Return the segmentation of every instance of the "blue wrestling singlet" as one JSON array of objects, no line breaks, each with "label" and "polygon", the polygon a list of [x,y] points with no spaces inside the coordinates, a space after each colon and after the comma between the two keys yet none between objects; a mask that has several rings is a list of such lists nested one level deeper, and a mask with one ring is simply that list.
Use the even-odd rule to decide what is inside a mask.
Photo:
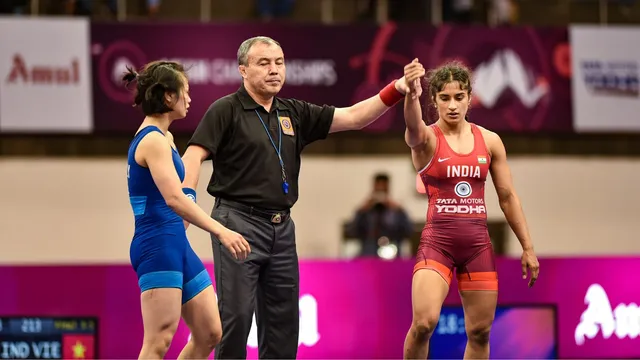
[{"label": "blue wrestling singlet", "polygon": [[[137,274],[139,286],[142,292],[156,288],[182,288],[182,303],[184,304],[212,284],[210,277],[201,261],[191,247],[186,236],[186,232],[182,218],[168,207],[153,179],[149,169],[141,166],[135,162],[135,152],[140,141],[148,134],[155,131],[162,133],[160,129],[155,126],[147,126],[139,131],[131,142],[128,153],[127,175],[129,196],[135,220],[135,231],[130,248],[130,261]],[[178,152],[173,148],[172,154],[173,162],[181,182],[185,179],[185,173],[184,165]]]}]

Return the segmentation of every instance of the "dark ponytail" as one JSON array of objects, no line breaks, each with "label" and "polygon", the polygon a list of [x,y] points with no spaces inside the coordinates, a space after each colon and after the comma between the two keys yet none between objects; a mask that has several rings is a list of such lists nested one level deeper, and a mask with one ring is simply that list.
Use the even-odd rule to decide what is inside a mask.
[{"label": "dark ponytail", "polygon": [[136,82],[136,90],[133,106],[141,106],[144,115],[163,114],[172,111],[171,106],[166,103],[166,94],[176,94],[180,96],[185,85],[186,77],[184,68],[180,63],[167,61],[156,61],[148,64],[139,72],[129,67],[123,76],[122,80],[127,88],[132,82]]},{"label": "dark ponytail", "polygon": [[125,88],[126,86],[128,88],[131,83],[137,80],[138,76],[139,76],[137,72],[133,69],[128,66],[126,68],[127,70],[122,78],[122,80],[125,84]]}]

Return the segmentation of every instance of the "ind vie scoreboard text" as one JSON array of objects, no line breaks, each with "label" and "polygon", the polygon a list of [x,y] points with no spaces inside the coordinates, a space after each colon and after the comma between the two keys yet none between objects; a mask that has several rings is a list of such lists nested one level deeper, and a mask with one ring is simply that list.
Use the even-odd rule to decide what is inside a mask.
[{"label": "ind vie scoreboard text", "polygon": [[0,359],[94,359],[98,356],[97,351],[97,318],[62,317],[58,318],[50,317],[0,317]]}]

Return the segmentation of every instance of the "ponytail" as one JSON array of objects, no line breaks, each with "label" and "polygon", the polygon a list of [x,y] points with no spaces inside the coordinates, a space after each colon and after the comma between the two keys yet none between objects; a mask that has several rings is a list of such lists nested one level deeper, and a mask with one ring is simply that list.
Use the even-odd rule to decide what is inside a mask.
[{"label": "ponytail", "polygon": [[127,87],[133,82],[138,80],[139,74],[133,69],[128,66],[126,68],[127,70],[121,80],[125,83],[125,87]]}]

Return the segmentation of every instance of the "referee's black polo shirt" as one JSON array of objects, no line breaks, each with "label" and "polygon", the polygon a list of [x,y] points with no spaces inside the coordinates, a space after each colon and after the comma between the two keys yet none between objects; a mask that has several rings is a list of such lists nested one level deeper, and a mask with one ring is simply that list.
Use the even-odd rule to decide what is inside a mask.
[{"label": "referee's black polo shirt", "polygon": [[[210,151],[214,170],[207,189],[208,193],[215,197],[241,202],[248,205],[271,210],[285,210],[291,208],[298,199],[298,180],[300,168],[300,155],[305,146],[317,140],[326,138],[332,123],[335,107],[331,106],[319,106],[295,99],[275,98],[269,113],[251,98],[243,85],[238,91],[217,100],[208,109],[189,142],[189,145],[198,145]],[[281,155],[285,167],[289,189],[288,194],[284,193],[282,186],[282,174],[278,155],[261,122],[260,116],[268,128],[274,143],[278,148],[280,125],[282,119],[286,128],[282,130]],[[292,125],[287,128],[286,117]]]}]

